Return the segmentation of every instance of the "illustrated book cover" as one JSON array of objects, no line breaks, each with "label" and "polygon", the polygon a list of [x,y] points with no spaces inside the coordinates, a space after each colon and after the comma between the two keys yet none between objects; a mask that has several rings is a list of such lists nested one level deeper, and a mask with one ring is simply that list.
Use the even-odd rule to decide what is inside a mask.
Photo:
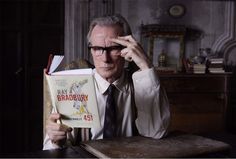
[{"label": "illustrated book cover", "polygon": [[46,68],[45,75],[47,82],[52,105],[54,111],[61,114],[61,123],[71,127],[80,127],[87,128],[96,127],[100,127],[100,121],[98,113],[97,103],[96,96],[94,81],[93,73],[91,68],[85,69],[77,69],[56,71],[60,64],[63,60],[63,56],[54,55],[50,55],[47,70]]}]

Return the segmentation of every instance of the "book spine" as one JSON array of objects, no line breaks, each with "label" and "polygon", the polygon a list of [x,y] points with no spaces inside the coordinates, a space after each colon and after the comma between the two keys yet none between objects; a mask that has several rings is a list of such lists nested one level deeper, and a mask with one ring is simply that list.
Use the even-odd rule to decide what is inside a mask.
[{"label": "book spine", "polygon": [[[52,106],[55,113],[59,113],[56,106],[56,102],[54,96],[55,96],[53,92],[53,84],[50,82],[52,82],[50,78],[50,75],[46,74],[45,75],[47,84],[48,82],[49,91],[52,103]],[[61,118],[59,121],[60,124],[62,124]]]},{"label": "book spine", "polygon": [[52,62],[53,56],[51,53],[49,56],[47,65],[46,69],[46,73],[47,75],[50,68]]}]

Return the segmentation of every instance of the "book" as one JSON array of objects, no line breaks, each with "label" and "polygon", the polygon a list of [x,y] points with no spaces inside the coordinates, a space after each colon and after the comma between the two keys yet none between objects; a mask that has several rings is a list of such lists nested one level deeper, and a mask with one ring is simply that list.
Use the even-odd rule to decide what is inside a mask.
[{"label": "book", "polygon": [[222,68],[209,68],[208,71],[209,69],[209,73],[225,73],[225,70]]},{"label": "book", "polygon": [[217,64],[215,63],[222,64],[224,60],[223,58],[222,58],[211,58],[209,59],[210,63],[214,63]]},{"label": "book", "polygon": [[99,158],[159,158],[159,157],[163,158],[190,157],[195,157],[200,156],[217,153],[223,153],[229,151],[230,147],[228,144],[223,142],[196,135],[184,133],[179,133],[173,132],[173,133],[164,138],[160,139],[155,139],[141,136],[127,137],[119,138],[105,139],[86,141],[81,143],[81,147],[82,147],[89,152]]},{"label": "book", "polygon": [[61,114],[61,123],[71,127],[82,127],[87,128],[96,127],[100,127],[100,121],[98,113],[96,94],[93,73],[92,68],[84,69],[60,70],[56,70],[62,62],[64,57],[55,55],[54,56],[50,55],[47,68],[45,74],[46,80],[48,84],[48,87],[50,94],[52,106],[56,112]]},{"label": "book", "polygon": [[205,72],[206,68],[206,65],[204,64],[193,64],[193,73],[200,74],[206,73]]},{"label": "book", "polygon": [[225,73],[224,67],[223,58],[213,58],[208,60],[207,61],[207,69],[209,73]]}]

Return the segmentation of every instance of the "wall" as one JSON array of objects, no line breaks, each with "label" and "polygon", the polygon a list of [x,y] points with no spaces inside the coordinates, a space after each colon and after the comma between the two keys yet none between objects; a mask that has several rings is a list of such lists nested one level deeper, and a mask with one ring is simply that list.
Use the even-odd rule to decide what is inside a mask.
[{"label": "wall", "polygon": [[[71,21],[71,23],[65,23],[65,55],[69,61],[70,61],[76,58],[91,58],[86,48],[87,44],[85,36],[88,30],[88,23],[95,17],[107,13],[120,13],[128,20],[132,28],[134,37],[139,41],[141,40],[140,29],[141,24],[157,24],[180,25],[184,25],[188,28],[198,30],[201,34],[197,37],[186,38],[186,44],[185,53],[187,58],[197,55],[199,51],[199,48],[211,48],[213,54],[220,57],[224,57],[228,70],[232,71],[236,66],[236,21],[235,19],[236,15],[235,6],[236,4],[234,0],[193,0],[189,1],[185,0],[66,0],[66,6],[70,1],[69,8],[65,8],[66,20]],[[180,4],[184,5],[186,10],[184,15],[179,18],[174,18],[169,15],[168,10],[173,4]],[[231,104],[236,112],[236,101],[231,100]],[[233,92],[232,97],[235,97],[235,88],[232,88]],[[77,9],[82,7],[83,13]],[[81,39],[76,38],[77,34]],[[86,13],[86,17],[82,15]],[[173,54],[177,54],[174,51]],[[70,16],[75,15],[77,16]]]},{"label": "wall", "polygon": [[[159,24],[178,25],[182,25],[200,32],[200,36],[194,37],[190,37],[186,36],[186,41],[185,54],[187,58],[197,55],[199,52],[199,48],[211,48],[213,54],[217,56],[224,57],[225,60],[225,64],[232,66],[236,66],[236,38],[235,36],[236,32],[235,15],[236,17],[235,7],[236,3],[232,0],[193,0],[189,1],[179,0],[104,0],[65,0],[66,7],[65,10],[65,55],[69,62],[70,61],[76,58],[86,58],[91,60],[87,48],[86,36],[89,23],[94,17],[105,14],[120,13],[130,22],[135,38],[140,41],[140,28],[141,24]],[[185,13],[182,17],[174,18],[169,15],[169,8],[175,4],[182,4],[185,8]],[[179,54],[174,52],[171,54]]]},{"label": "wall", "polygon": [[[236,103],[235,98],[236,92],[235,85],[236,77],[235,79],[236,57],[236,9],[236,5],[235,1],[231,0],[193,0],[189,1],[179,0],[115,0],[115,13],[119,13],[126,17],[130,23],[134,35],[136,39],[140,40],[140,28],[141,24],[160,24],[181,25],[185,25],[186,27],[199,30],[201,32],[201,36],[194,38],[187,38],[186,43],[185,53],[186,57],[190,57],[198,54],[199,48],[211,48],[213,54],[224,58],[227,70],[235,72],[232,77],[230,89],[231,93],[229,99],[230,97],[230,106],[228,114],[228,126],[231,131],[236,132],[236,124],[235,120],[236,108]],[[185,6],[186,12],[182,17],[178,18],[174,18],[169,15],[168,10],[172,4],[181,4]]]},{"label": "wall", "polygon": [[[235,34],[235,28],[234,19],[229,19],[235,17],[235,10],[234,12],[235,5],[234,1],[205,0],[192,0],[190,1],[176,0],[116,0],[115,2],[115,13],[119,13],[126,17],[130,23],[135,37],[140,41],[140,28],[141,24],[160,24],[181,25],[185,25],[186,27],[199,30],[201,32],[201,36],[196,39],[188,39],[186,42],[186,48],[185,53],[187,58],[196,54],[197,56],[199,48],[212,48],[212,52],[217,54],[222,57],[225,55],[230,56],[230,62],[234,65],[236,65],[236,61],[235,44],[236,44],[235,37],[230,37],[230,34]],[[184,15],[179,18],[174,18],[169,15],[168,10],[174,4],[180,4],[184,5],[186,10]],[[230,46],[227,46],[229,42],[231,43]],[[224,58],[228,60],[228,56]]]}]

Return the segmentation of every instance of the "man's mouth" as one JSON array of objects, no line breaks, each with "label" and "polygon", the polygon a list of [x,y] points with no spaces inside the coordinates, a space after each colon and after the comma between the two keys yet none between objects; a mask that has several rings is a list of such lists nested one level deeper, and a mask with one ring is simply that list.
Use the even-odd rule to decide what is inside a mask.
[{"label": "man's mouth", "polygon": [[100,67],[103,68],[113,68],[113,66],[115,65],[111,64],[103,63],[105,64],[101,64]]}]

